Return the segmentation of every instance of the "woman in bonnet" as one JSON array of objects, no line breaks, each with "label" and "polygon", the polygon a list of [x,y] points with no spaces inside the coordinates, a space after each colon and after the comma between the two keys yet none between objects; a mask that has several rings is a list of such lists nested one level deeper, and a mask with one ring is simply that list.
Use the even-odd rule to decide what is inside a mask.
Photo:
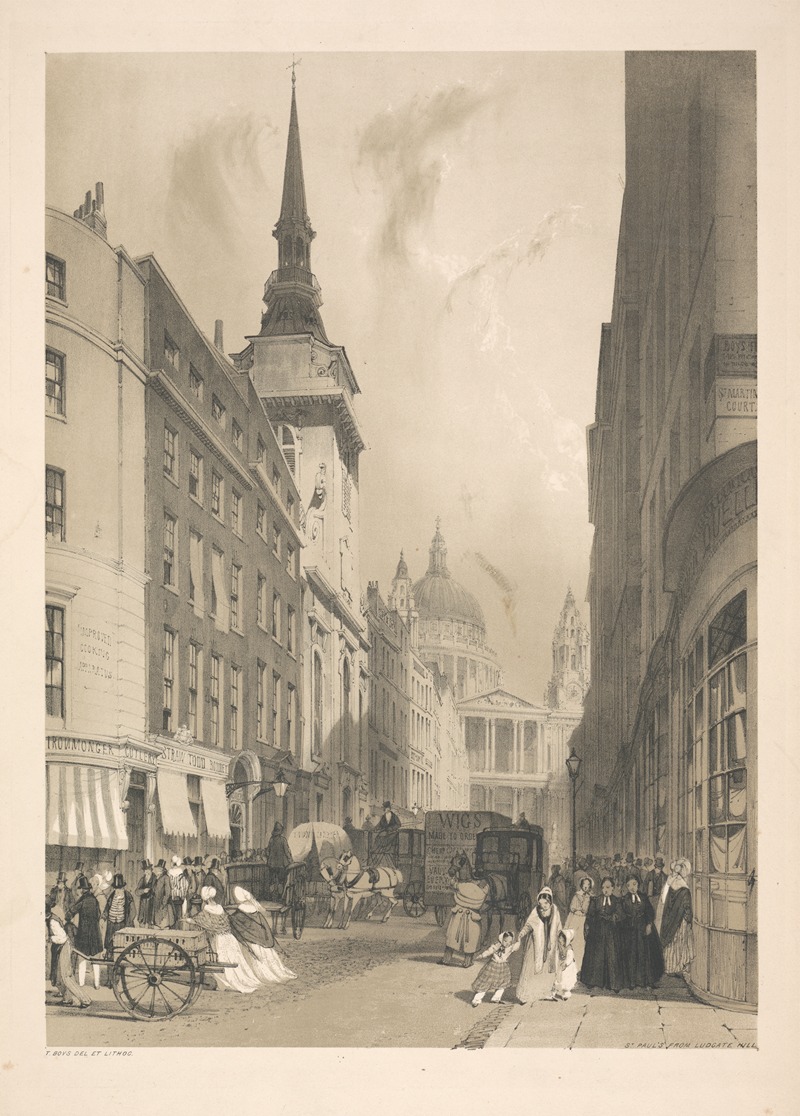
[{"label": "woman in bonnet", "polygon": [[557,970],[557,957],[558,939],[562,929],[559,912],[554,903],[551,888],[545,887],[538,894],[536,904],[519,932],[518,940],[525,943],[521,972],[516,987],[517,998],[521,1004],[548,997]]},{"label": "woman in bonnet", "polygon": [[228,967],[221,973],[213,973],[218,989],[226,989],[244,993],[252,993],[260,984],[258,977],[254,974],[243,953],[241,946],[233,934],[228,916],[223,908],[216,900],[216,890],[208,885],[201,889],[202,908],[193,918],[186,921],[199,927],[205,931],[212,949],[221,963],[231,962],[236,967]]},{"label": "woman in bonnet", "polygon": [[678,859],[671,864],[671,871],[663,890],[660,903],[661,911],[660,936],[664,954],[664,967],[666,972],[676,974],[683,972],[694,957],[694,946],[692,926],[692,900],[687,880],[692,868],[686,859]]},{"label": "woman in bonnet", "polygon": [[249,965],[255,976],[263,983],[283,983],[296,978],[296,974],[285,965],[275,947],[275,939],[264,909],[249,892],[236,885],[233,889],[233,898],[237,905],[236,909],[230,911],[228,915],[232,931],[247,957]]},{"label": "woman in bonnet", "polygon": [[577,970],[580,971],[583,959],[585,944],[585,922],[592,895],[594,883],[590,876],[585,875],[580,878],[578,888],[570,903],[565,929],[574,930],[574,936],[572,942]]}]

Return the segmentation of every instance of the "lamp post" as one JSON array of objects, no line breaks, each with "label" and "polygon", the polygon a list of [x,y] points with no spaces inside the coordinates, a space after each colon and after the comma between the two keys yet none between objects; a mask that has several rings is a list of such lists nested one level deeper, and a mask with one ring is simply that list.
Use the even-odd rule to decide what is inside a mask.
[{"label": "lamp post", "polygon": [[576,825],[576,805],[577,783],[581,762],[580,758],[577,755],[573,746],[570,754],[565,762],[567,767],[572,786],[572,870],[575,870],[577,858]]}]

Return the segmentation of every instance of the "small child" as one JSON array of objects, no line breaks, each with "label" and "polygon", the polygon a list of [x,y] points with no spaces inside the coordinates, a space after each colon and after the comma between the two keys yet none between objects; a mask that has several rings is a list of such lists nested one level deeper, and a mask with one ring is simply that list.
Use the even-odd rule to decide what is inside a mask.
[{"label": "small child", "polygon": [[572,943],[575,932],[572,928],[560,931],[558,938],[557,959],[557,971],[551,994],[549,998],[553,1000],[568,1000],[577,981],[577,970]]},{"label": "small child", "polygon": [[514,935],[509,931],[502,931],[498,941],[478,955],[480,959],[489,958],[472,984],[472,990],[475,994],[471,1002],[473,1007],[478,1007],[487,992],[494,991],[490,1001],[496,1003],[501,1001],[505,988],[511,981],[509,957],[521,947],[519,941],[514,942]]}]

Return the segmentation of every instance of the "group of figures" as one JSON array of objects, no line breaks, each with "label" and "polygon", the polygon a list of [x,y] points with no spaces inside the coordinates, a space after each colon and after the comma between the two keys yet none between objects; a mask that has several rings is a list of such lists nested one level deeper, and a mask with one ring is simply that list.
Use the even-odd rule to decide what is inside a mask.
[{"label": "group of figures", "polygon": [[[510,931],[502,933],[497,941],[477,956],[486,961],[472,985],[474,1007],[490,992],[497,1003],[512,982],[510,959],[521,948],[522,964],[515,988],[520,1004],[543,999],[567,1000],[578,982],[590,989],[606,989],[617,994],[624,990],[656,988],[665,973],[682,974],[693,959],[692,908],[688,879],[691,869],[688,860],[676,859],[664,874],[654,904],[640,873],[629,871],[619,894],[620,880],[602,875],[597,889],[592,875],[577,870],[575,891],[567,903],[567,882],[556,865],[552,871],[559,888],[544,887],[516,939]],[[469,933],[477,934],[480,921],[479,907],[466,912],[462,899],[457,899],[448,931],[446,956],[455,949],[467,954]],[[465,916],[470,915],[475,927],[465,929]]]}]

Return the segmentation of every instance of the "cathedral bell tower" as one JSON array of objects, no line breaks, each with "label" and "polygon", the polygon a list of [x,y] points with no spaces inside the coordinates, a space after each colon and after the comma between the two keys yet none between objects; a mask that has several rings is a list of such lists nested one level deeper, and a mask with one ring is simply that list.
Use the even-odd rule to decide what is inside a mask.
[{"label": "cathedral bell tower", "polygon": [[545,694],[545,702],[551,709],[566,710],[581,710],[589,684],[589,632],[581,620],[571,588],[569,587],[554,634],[552,646],[553,662],[553,672]]}]

